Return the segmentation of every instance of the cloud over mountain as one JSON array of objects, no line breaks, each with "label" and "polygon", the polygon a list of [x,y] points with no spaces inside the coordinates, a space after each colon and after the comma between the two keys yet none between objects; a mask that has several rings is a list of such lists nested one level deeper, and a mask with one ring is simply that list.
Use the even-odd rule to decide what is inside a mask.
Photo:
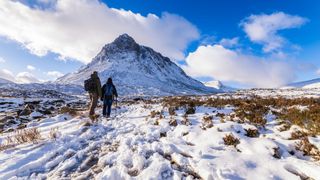
[{"label": "cloud over mountain", "polygon": [[160,17],[150,13],[146,16],[121,9],[110,8],[105,4],[97,0],[62,0],[52,1],[50,6],[46,8],[31,7],[18,1],[7,0],[5,1],[0,1],[0,20],[1,26],[0,31],[0,35],[20,43],[32,53],[39,56],[43,56],[50,52],[59,54],[61,58],[70,58],[78,60],[87,64],[104,44],[110,42],[119,35],[125,32],[133,36],[137,42],[151,47],[165,55],[175,59],[184,59],[184,51],[189,43],[199,37],[199,33],[196,27],[182,17],[168,13],[163,13]]},{"label": "cloud over mountain", "polygon": [[251,86],[256,87],[278,87],[287,83],[293,80],[294,76],[294,70],[291,65],[285,62],[281,61],[268,60],[255,56],[248,55],[232,50],[226,48],[220,45],[208,45],[206,46],[200,46],[196,51],[189,54],[186,60],[187,65],[184,66],[184,70],[190,75],[194,77],[209,77],[223,81],[229,81]]}]

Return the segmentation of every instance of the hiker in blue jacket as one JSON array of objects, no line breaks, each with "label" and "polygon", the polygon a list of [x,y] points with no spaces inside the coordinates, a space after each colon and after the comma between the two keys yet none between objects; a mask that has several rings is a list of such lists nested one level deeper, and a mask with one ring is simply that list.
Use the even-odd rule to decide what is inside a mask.
[{"label": "hiker in blue jacket", "polygon": [[111,113],[111,107],[115,97],[117,98],[118,96],[116,88],[113,83],[111,78],[108,78],[107,82],[103,85],[102,90],[102,95],[101,99],[103,102],[103,116],[109,118]]}]

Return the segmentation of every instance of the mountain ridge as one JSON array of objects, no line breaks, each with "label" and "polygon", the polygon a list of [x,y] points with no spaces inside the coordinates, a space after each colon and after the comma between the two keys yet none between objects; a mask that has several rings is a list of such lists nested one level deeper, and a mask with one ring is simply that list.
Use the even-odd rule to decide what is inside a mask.
[{"label": "mountain ridge", "polygon": [[214,88],[207,87],[200,82],[190,77],[177,65],[168,58],[153,50],[152,48],[137,44],[133,38],[127,34],[122,34],[111,43],[106,44],[92,61],[88,64],[82,67],[77,71],[66,75],[57,79],[55,83],[65,84],[69,83],[83,85],[83,81],[88,78],[93,71],[97,71],[103,84],[109,77],[113,78],[115,85],[119,87],[119,91],[121,95],[152,95],[167,95],[200,94],[207,94],[221,91]]},{"label": "mountain ridge", "polygon": [[284,87],[285,88],[320,88],[320,78],[316,78],[314,79],[303,81],[292,83],[289,84]]}]

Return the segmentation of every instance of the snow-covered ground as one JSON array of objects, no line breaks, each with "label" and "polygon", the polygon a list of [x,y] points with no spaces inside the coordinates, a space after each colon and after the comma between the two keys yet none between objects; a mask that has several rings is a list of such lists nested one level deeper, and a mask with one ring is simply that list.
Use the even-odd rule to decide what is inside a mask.
[{"label": "snow-covered ground", "polygon": [[[205,179],[301,179],[305,178],[320,179],[320,163],[312,158],[295,149],[295,144],[299,141],[290,139],[291,133],[301,127],[293,126],[288,130],[280,131],[282,125],[277,122],[277,118],[271,114],[266,115],[267,122],[264,128],[258,128],[248,123],[241,123],[222,118],[221,113],[227,117],[233,113],[235,109],[231,105],[220,108],[204,106],[197,106],[194,114],[189,114],[186,121],[184,116],[185,110],[182,106],[176,110],[174,115],[169,115],[169,109],[164,106],[160,98],[153,101],[134,101],[120,103],[118,108],[113,110],[112,119],[98,118],[98,122],[88,125],[91,120],[87,118],[87,112],[83,111],[73,116],[66,114],[55,113],[37,118],[30,118],[25,129],[38,128],[42,138],[36,143],[25,143],[0,151],[0,179],[88,179],[92,178],[101,179],[190,179],[194,178]],[[230,98],[258,95],[266,97],[266,94],[277,96],[285,90],[276,93],[265,90],[257,92],[253,90],[231,94],[222,94],[214,96]],[[13,109],[27,99],[14,99],[2,99],[0,102],[13,102],[8,105],[0,105],[1,113],[5,109]],[[223,138],[230,133],[241,142],[235,146],[225,145]],[[259,136],[254,138],[246,136],[246,129],[259,129]],[[320,149],[320,135],[308,137],[309,141]],[[212,127],[203,128],[203,117],[212,116]],[[4,143],[7,137],[15,133],[6,131],[0,135],[0,143]],[[290,92],[289,98],[302,97],[301,92]],[[50,134],[54,129],[57,135],[57,139],[50,138]],[[42,104],[47,105],[55,101],[45,100]],[[65,101],[65,103],[77,102],[78,99]],[[312,95],[319,98],[320,91]],[[101,107],[95,111],[101,114]],[[209,98],[207,95],[199,98]],[[155,113],[161,111],[161,115]]]}]

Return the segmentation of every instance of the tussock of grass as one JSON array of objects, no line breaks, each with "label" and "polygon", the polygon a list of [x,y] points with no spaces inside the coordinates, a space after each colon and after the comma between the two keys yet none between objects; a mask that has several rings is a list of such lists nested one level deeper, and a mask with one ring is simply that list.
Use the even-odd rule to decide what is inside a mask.
[{"label": "tussock of grass", "polygon": [[249,137],[255,138],[253,137],[258,137],[260,134],[258,130],[259,129],[247,128],[249,129],[245,129],[246,133],[245,135]]},{"label": "tussock of grass", "polygon": [[69,107],[67,106],[63,106],[65,107],[61,107],[59,113],[62,114],[68,114],[72,116],[77,116],[78,114],[77,110]]},{"label": "tussock of grass", "polygon": [[49,137],[51,139],[57,140],[56,139],[58,138],[59,134],[58,128],[56,127],[57,128],[53,128],[50,130]]},{"label": "tussock of grass", "polygon": [[210,116],[204,116],[202,119],[202,128],[204,129],[208,128],[212,128],[213,127],[213,123],[212,119],[213,121],[213,116],[212,115]]},{"label": "tussock of grass", "polygon": [[303,152],[303,155],[307,156],[311,156],[313,158],[318,161],[320,160],[320,151],[316,146],[311,143],[310,142],[307,137],[302,138],[298,143],[297,143],[295,147],[297,148],[295,149]]},{"label": "tussock of grass", "polygon": [[30,143],[36,143],[41,139],[41,135],[38,129],[36,128],[31,128],[29,129],[25,129],[17,130],[10,136],[6,136],[4,144],[3,144],[0,145],[0,150],[3,150],[14,147],[20,144],[32,142]]},{"label": "tussock of grass", "polygon": [[239,143],[240,145],[240,140],[237,138],[231,133],[229,134],[228,134],[224,137],[223,138],[224,144],[228,146],[232,146],[236,147]]}]

